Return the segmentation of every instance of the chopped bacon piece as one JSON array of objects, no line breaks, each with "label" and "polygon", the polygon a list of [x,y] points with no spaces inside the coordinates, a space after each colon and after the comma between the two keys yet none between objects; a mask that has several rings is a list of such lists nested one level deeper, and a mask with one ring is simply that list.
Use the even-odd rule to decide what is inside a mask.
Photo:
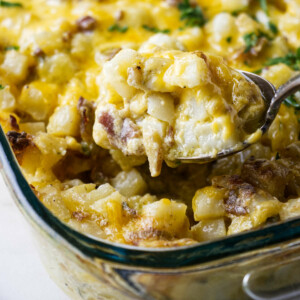
[{"label": "chopped bacon piece", "polygon": [[89,16],[86,16],[81,18],[76,21],[77,28],[81,31],[91,31],[95,29],[97,22],[93,17]]}]

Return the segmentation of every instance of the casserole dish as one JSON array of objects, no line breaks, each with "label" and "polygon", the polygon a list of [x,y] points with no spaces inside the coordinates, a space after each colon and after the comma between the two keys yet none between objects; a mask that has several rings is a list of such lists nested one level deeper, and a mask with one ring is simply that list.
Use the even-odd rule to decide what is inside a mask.
[{"label": "casserole dish", "polygon": [[0,155],[3,175],[9,189],[16,203],[31,225],[34,235],[37,240],[43,262],[54,281],[67,293],[74,299],[232,299],[284,299],[290,299],[298,295],[299,279],[298,257],[300,250],[300,219],[296,218],[259,229],[231,236],[227,238],[197,245],[163,249],[144,248],[117,244],[98,240],[75,231],[65,225],[52,214],[37,198],[22,174],[4,133],[1,128],[0,132],[1,142]]}]

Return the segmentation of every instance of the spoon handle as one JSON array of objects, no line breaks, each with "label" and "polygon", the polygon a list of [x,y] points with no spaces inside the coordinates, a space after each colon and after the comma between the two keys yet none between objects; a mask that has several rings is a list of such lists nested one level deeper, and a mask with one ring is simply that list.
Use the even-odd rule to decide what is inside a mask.
[{"label": "spoon handle", "polygon": [[299,90],[300,90],[300,75],[298,75],[287,82],[279,87],[271,101],[271,103],[267,112],[266,116],[266,120],[264,124],[261,128],[262,132],[266,132],[275,118],[279,110],[281,104],[286,98]]}]

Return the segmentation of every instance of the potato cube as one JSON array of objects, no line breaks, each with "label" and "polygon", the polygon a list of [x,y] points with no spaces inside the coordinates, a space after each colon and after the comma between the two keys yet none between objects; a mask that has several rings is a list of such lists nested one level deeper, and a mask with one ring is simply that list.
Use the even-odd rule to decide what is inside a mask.
[{"label": "potato cube", "polygon": [[199,221],[199,223],[195,225],[191,228],[192,234],[194,239],[200,242],[203,241],[211,240],[219,238],[226,236],[226,230],[225,223],[223,218],[217,218],[219,219],[205,220]]},{"label": "potato cube", "polygon": [[116,226],[117,228],[122,225],[123,221],[123,211],[122,204],[125,199],[119,192],[116,191],[114,192],[108,196],[93,203],[90,207],[93,211],[100,215],[105,223],[103,224],[107,225]]},{"label": "potato cube", "polygon": [[52,116],[50,117],[49,122],[47,129],[48,133],[58,136],[77,136],[79,132],[79,127],[80,117],[78,113],[77,108],[72,106],[67,105],[65,106],[57,107],[57,108]]},{"label": "potato cube", "polygon": [[46,119],[53,110],[57,101],[57,85],[49,84],[41,82],[33,82],[23,87],[21,94],[18,100],[19,109],[27,113],[32,116],[36,120],[41,121]]},{"label": "potato cube", "polygon": [[192,205],[194,213],[194,217],[196,221],[199,221],[205,219],[219,218],[225,216],[225,211],[224,204],[223,200],[225,196],[225,190],[211,186],[209,186],[198,190],[195,195],[192,201]]},{"label": "potato cube", "polygon": [[146,219],[144,223],[148,224],[147,219],[151,221],[154,228],[160,230],[168,232],[174,235],[179,234],[185,229],[185,225],[187,224],[188,220],[186,214],[187,205],[175,201],[171,201],[165,198],[158,201],[145,205],[142,210],[142,217]]},{"label": "potato cube", "polygon": [[91,203],[103,198],[107,197],[116,191],[110,184],[106,183],[101,185],[96,189],[91,191],[87,196],[88,201],[91,202]]},{"label": "potato cube", "polygon": [[4,111],[13,111],[16,105],[16,101],[14,95],[11,93],[10,86],[6,85],[4,89],[0,89],[0,109]]},{"label": "potato cube", "polygon": [[45,79],[50,82],[61,84],[65,83],[71,78],[72,78],[76,70],[76,67],[69,55],[63,53],[59,53],[47,58],[42,62],[38,65],[38,69],[40,77]]},{"label": "potato cube", "polygon": [[148,111],[147,109],[148,114],[162,121],[169,122],[167,123],[172,124],[174,117],[175,110],[174,105],[174,101],[172,97],[167,95],[167,94],[152,93],[147,96],[148,103]]},{"label": "potato cube", "polygon": [[282,205],[282,207],[280,211],[280,218],[281,220],[285,220],[289,218],[298,217],[300,214],[300,198],[295,198],[297,199],[291,199],[287,202]]},{"label": "potato cube", "polygon": [[127,197],[130,197],[136,195],[140,195],[144,194],[147,188],[146,182],[145,182],[143,178],[140,174],[136,169],[132,169],[131,171],[126,172],[124,171],[119,173],[116,177],[112,179],[112,183],[115,188],[123,195]]},{"label": "potato cube", "polygon": [[228,230],[227,234],[229,235],[241,232],[252,229],[253,227],[252,220],[251,222],[251,218],[248,214],[247,216],[242,216],[234,217],[229,227],[228,226]]},{"label": "potato cube", "polygon": [[210,76],[209,70],[204,60],[196,55],[197,54],[193,54],[187,55],[185,52],[184,57],[175,58],[174,64],[169,67],[166,72],[164,76],[164,81],[168,84],[172,86],[178,86],[182,88],[192,88],[200,85],[201,84],[205,84],[210,81]]},{"label": "potato cube", "polygon": [[14,50],[11,50],[6,53],[4,61],[0,68],[7,76],[13,83],[19,83],[23,81],[27,77],[30,64],[30,62],[29,58],[25,55],[18,52]]},{"label": "potato cube", "polygon": [[23,123],[19,124],[20,130],[30,134],[32,135],[36,135],[40,132],[45,132],[46,130],[45,123],[43,122],[25,122],[27,123]]},{"label": "potato cube", "polygon": [[52,136],[52,135],[46,133],[40,132],[34,139],[35,144],[44,155],[51,154],[62,156],[66,154],[67,143],[65,139]]},{"label": "potato cube", "polygon": [[253,226],[256,227],[266,222],[267,219],[278,214],[279,214],[282,205],[283,204],[276,199],[276,198],[262,192],[261,193],[257,193],[254,198],[250,203],[250,215]]}]

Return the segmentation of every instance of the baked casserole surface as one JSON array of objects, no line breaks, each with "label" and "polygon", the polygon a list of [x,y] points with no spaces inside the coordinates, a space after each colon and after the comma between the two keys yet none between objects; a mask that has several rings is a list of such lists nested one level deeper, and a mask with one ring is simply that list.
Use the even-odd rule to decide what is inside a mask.
[{"label": "baked casserole surface", "polygon": [[253,135],[254,130],[252,124],[259,121],[265,110],[264,101],[257,87],[242,76],[236,69],[258,73],[278,87],[300,72],[300,0],[211,0],[149,0],[145,1],[125,0],[119,1],[101,0],[0,0],[0,121],[25,176],[38,198],[61,220],[78,231],[114,242],[145,247],[166,247],[187,245],[220,238],[300,215],[300,144],[299,140],[300,93],[296,93],[284,101],[273,124],[264,136],[254,135],[259,141],[240,153],[204,165],[178,163],[176,156],[216,155],[220,150],[237,145]]}]

